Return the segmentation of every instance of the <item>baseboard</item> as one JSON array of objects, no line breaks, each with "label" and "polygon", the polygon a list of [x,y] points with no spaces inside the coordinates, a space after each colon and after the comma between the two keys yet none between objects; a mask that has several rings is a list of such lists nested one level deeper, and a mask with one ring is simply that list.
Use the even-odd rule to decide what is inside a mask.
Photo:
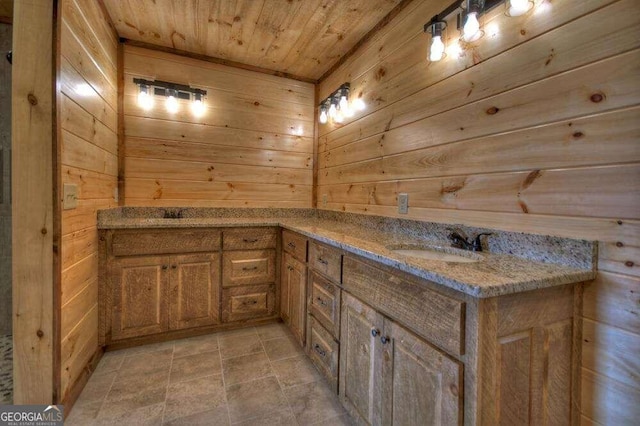
[{"label": "baseboard", "polygon": [[66,419],[71,411],[74,405],[88,381],[95,370],[104,353],[103,347],[97,347],[95,352],[85,366],[78,378],[74,382],[64,396],[61,403],[64,407],[64,413]]}]

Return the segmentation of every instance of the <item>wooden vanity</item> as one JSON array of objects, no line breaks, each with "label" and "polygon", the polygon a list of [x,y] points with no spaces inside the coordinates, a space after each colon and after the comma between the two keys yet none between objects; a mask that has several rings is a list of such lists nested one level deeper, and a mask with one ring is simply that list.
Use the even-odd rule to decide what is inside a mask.
[{"label": "wooden vanity", "polygon": [[289,230],[276,227],[241,227],[237,228],[113,229],[101,231],[100,335],[102,344],[112,348],[280,320],[285,322],[358,425],[459,424],[505,425],[524,424],[573,424],[579,421],[579,391],[581,284],[569,284],[495,297],[477,298]]}]

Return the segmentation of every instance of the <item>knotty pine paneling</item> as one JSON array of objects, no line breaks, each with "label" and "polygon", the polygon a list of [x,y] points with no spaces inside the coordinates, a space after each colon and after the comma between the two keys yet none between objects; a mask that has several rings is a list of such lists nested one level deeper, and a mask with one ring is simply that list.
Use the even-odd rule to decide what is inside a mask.
[{"label": "knotty pine paneling", "polygon": [[[169,206],[252,207],[311,207],[313,171],[314,86],[310,84],[131,46],[124,46],[124,199],[126,205]],[[137,77],[169,81],[207,90],[206,112],[200,119],[193,116],[186,101],[182,103],[180,112],[172,115],[165,110],[163,98],[157,96],[153,110],[145,111],[137,105],[137,87],[132,80]]]},{"label": "knotty pine paneling", "polygon": [[[449,3],[416,0],[319,85],[320,99],[347,80],[352,83],[353,95],[364,99],[369,107],[341,125],[319,125],[318,147],[318,197],[328,196],[324,209],[371,214],[586,239],[599,240],[599,278],[585,286],[582,375],[582,417],[584,424],[604,424],[606,419],[625,421],[640,417],[640,381],[634,356],[640,344],[638,265],[640,261],[640,41],[636,34],[640,24],[640,10],[633,0],[537,1],[535,9],[524,17],[508,18],[500,6],[483,17],[486,37],[435,64],[425,60],[429,40],[422,32],[422,24]],[[409,215],[397,215],[397,194],[409,193]],[[448,45],[459,36],[452,22],[445,34]],[[605,22],[608,28],[595,28]]]},{"label": "knotty pine paneling", "polygon": [[62,210],[61,221],[61,352],[61,401],[72,404],[72,387],[86,375],[86,366],[98,349],[97,326],[98,235],[96,213],[97,209],[116,207],[114,192],[117,187],[118,162],[117,113],[117,38],[96,1],[61,0],[59,89],[58,94],[60,138],[60,163],[61,184],[70,183],[78,186],[78,208],[70,210]]}]

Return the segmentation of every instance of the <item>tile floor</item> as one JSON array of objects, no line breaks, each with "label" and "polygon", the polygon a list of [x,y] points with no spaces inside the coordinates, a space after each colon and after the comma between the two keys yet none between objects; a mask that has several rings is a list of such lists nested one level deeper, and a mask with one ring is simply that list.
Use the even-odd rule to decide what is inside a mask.
[{"label": "tile floor", "polygon": [[85,425],[217,425],[328,425],[335,426],[352,424],[336,397],[283,324],[271,324],[198,337],[144,346],[106,353],[83,391],[66,422],[66,426]]}]

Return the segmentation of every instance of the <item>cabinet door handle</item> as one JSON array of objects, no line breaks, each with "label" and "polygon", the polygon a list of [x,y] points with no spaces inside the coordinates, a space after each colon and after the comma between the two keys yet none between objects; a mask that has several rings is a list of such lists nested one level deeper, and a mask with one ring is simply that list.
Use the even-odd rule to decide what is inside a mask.
[{"label": "cabinet door handle", "polygon": [[168,268],[168,265],[162,265],[162,269],[165,270],[169,269]]},{"label": "cabinet door handle", "polygon": [[177,267],[177,265],[172,265],[171,267],[172,269],[176,269]]},{"label": "cabinet door handle", "polygon": [[254,305],[258,303],[257,300],[253,300],[251,301],[245,301],[244,304],[247,305]]},{"label": "cabinet door handle", "polygon": [[374,328],[374,329],[371,330],[371,334],[373,337],[377,337],[380,333],[380,331],[379,330]]},{"label": "cabinet door handle", "polygon": [[258,241],[258,239],[257,238],[251,239],[244,238],[243,241],[246,243],[254,243]]},{"label": "cabinet door handle", "polygon": [[254,267],[243,267],[242,270],[245,271],[251,271],[256,270],[259,268],[256,266],[252,266]]},{"label": "cabinet door handle", "polygon": [[322,299],[323,298],[317,297],[316,299],[320,305],[325,306],[327,305],[327,302]]},{"label": "cabinet door handle", "polygon": [[319,263],[326,265],[328,265],[328,261],[323,259],[324,258],[319,257],[317,258]]},{"label": "cabinet door handle", "polygon": [[290,265],[287,265],[287,269],[290,271],[293,271],[294,269],[294,267]]},{"label": "cabinet door handle", "polygon": [[390,340],[391,339],[387,336],[382,336],[380,339],[381,343],[383,344],[387,344]]},{"label": "cabinet door handle", "polygon": [[290,242],[289,241],[288,246],[294,249],[296,248],[296,244],[294,242]]},{"label": "cabinet door handle", "polygon": [[326,352],[323,350],[321,348],[318,343],[314,345],[314,349],[320,356],[324,357],[326,356]]}]

